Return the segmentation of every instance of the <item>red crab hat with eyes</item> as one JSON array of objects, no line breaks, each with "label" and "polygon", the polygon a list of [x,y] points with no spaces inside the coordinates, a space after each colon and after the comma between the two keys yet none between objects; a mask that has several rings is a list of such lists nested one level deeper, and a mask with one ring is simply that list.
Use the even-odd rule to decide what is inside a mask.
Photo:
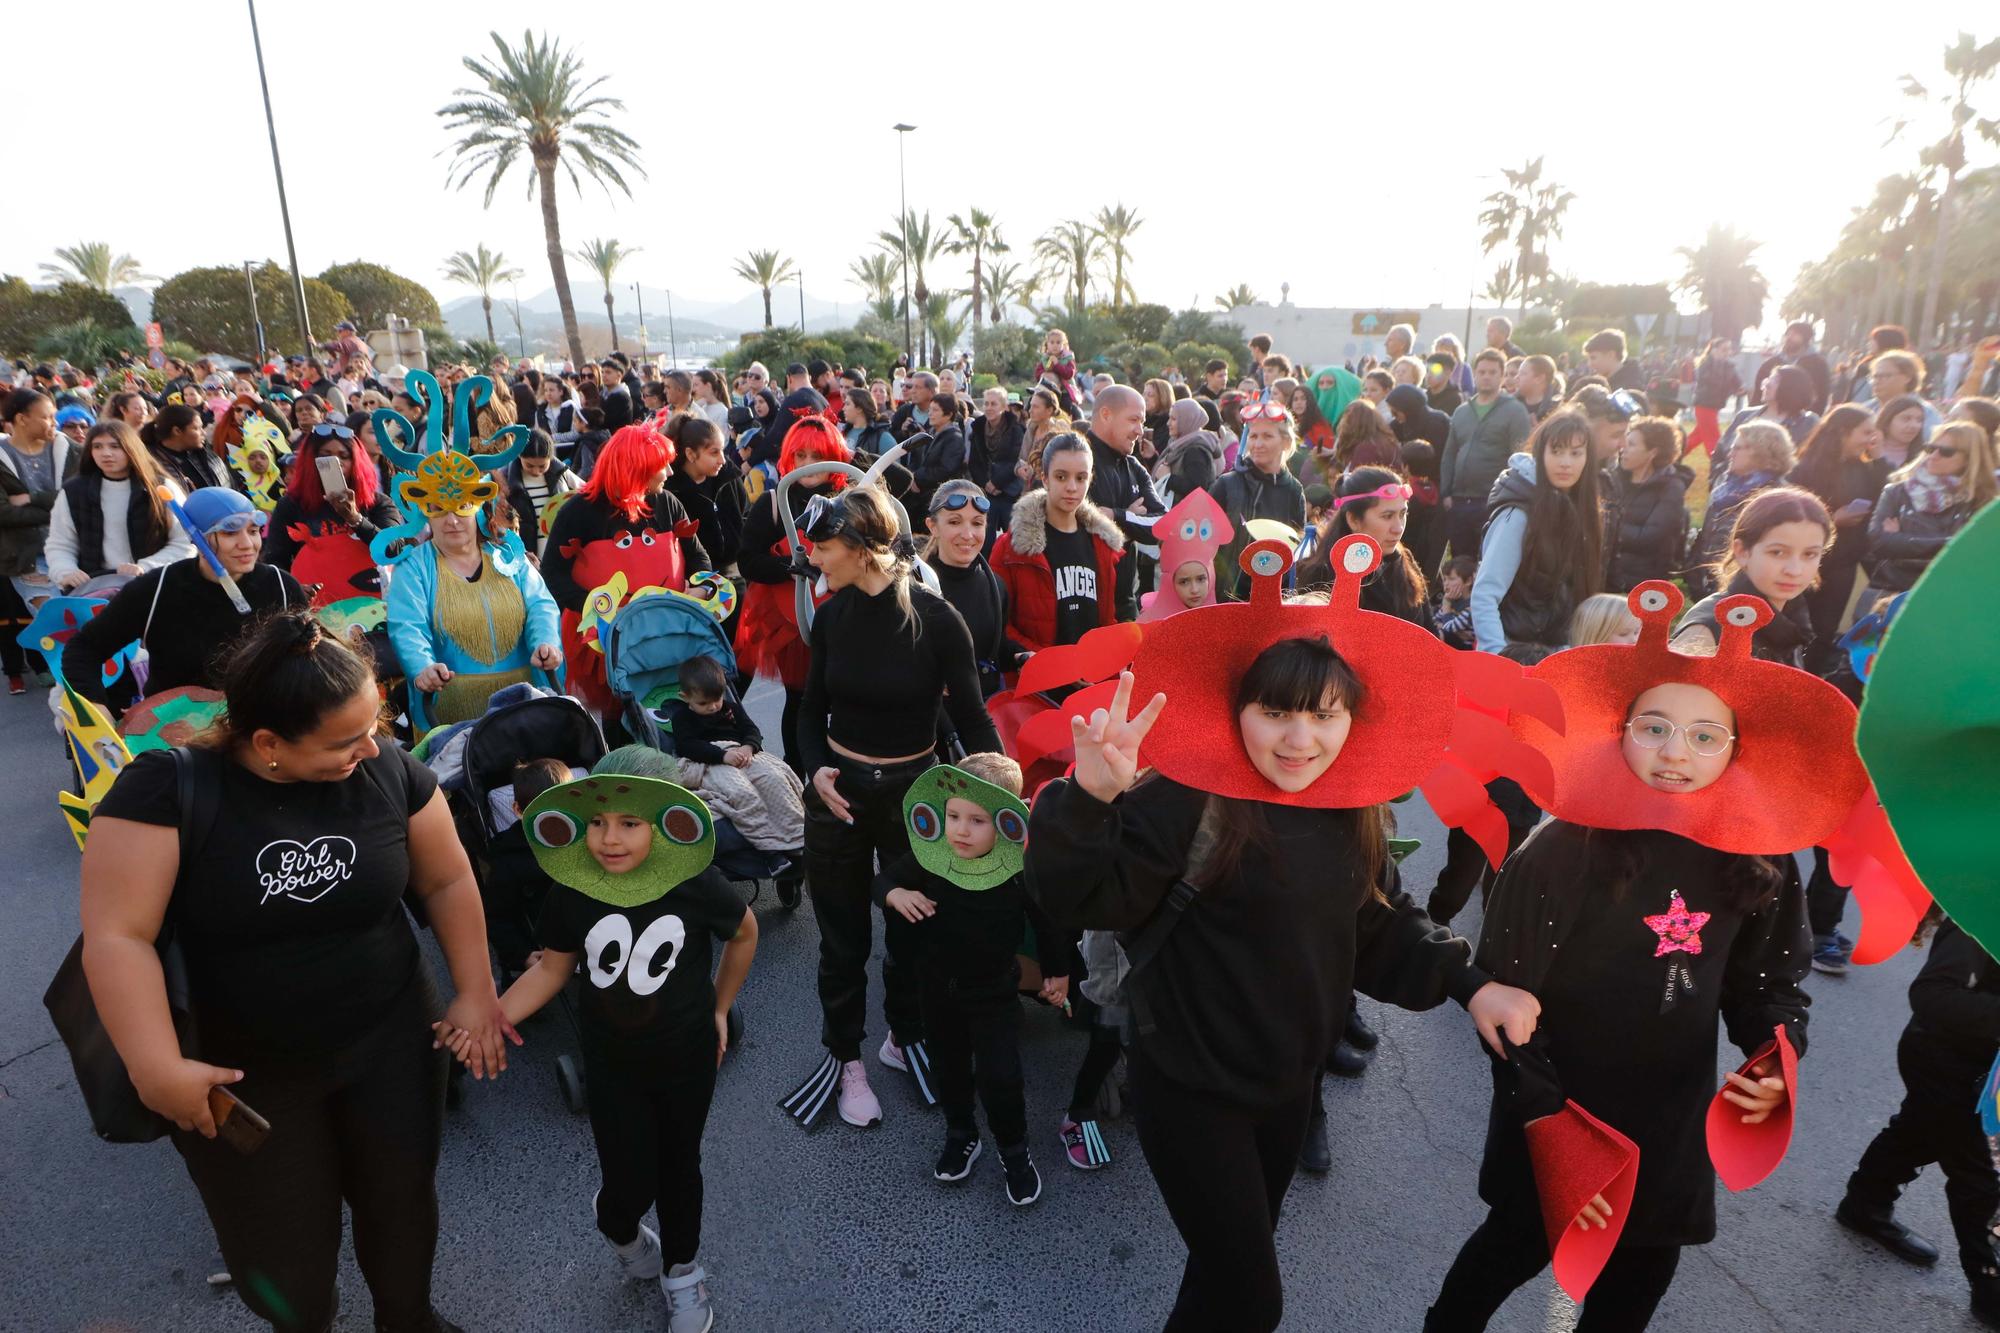
[{"label": "red crab hat with eyes", "polygon": [[[1527,672],[1559,694],[1567,727],[1559,734],[1529,715],[1512,718],[1513,733],[1548,756],[1552,768],[1521,784],[1532,799],[1557,818],[1596,829],[1661,829],[1731,853],[1775,855],[1810,846],[1826,846],[1835,879],[1852,884],[1865,916],[1855,961],[1876,962],[1906,943],[1928,899],[1888,827],[1855,747],[1856,708],[1836,687],[1806,672],[1751,656],[1752,635],[1774,616],[1765,601],[1749,594],[1726,597],[1718,605],[1720,641],[1713,657],[1690,656],[1670,650],[1667,639],[1684,601],[1679,590],[1665,581],[1648,581],[1629,593],[1628,604],[1643,626],[1636,644],[1576,647],[1550,656]],[[1689,795],[1660,792],[1633,775],[1622,755],[1622,737],[1631,703],[1647,690],[1669,682],[1708,688],[1732,710],[1737,739],[1730,765],[1711,786]]]},{"label": "red crab hat with eyes", "polygon": [[[1253,583],[1248,602],[1197,607],[1149,625],[1133,664],[1135,701],[1163,692],[1168,703],[1142,749],[1142,761],[1183,785],[1230,797],[1317,808],[1355,807],[1382,803],[1419,787],[1441,819],[1473,835],[1496,865],[1505,854],[1506,824],[1480,788],[1490,772],[1545,786],[1552,781],[1547,758],[1509,733],[1505,717],[1519,709],[1534,714],[1545,733],[1561,734],[1562,707],[1553,690],[1527,677],[1520,665],[1493,655],[1455,650],[1414,624],[1358,606],[1362,581],[1380,565],[1380,549],[1368,536],[1348,535],[1334,546],[1335,585],[1326,604],[1283,602],[1282,583],[1293,556],[1285,543],[1267,540],[1247,545],[1239,560]],[[1259,653],[1287,638],[1324,636],[1357,675],[1365,692],[1344,748],[1325,774],[1303,791],[1287,794],[1256,771],[1242,745],[1234,704],[1236,685]]]}]

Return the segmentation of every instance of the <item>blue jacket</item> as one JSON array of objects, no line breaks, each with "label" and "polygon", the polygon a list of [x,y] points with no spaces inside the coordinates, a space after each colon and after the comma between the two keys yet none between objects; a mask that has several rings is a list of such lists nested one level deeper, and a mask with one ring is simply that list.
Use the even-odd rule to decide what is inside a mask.
[{"label": "blue jacket", "polygon": [[389,637],[408,677],[413,678],[433,664],[441,663],[455,674],[514,671],[528,666],[535,648],[545,644],[560,648],[559,610],[537,569],[509,552],[488,546],[482,548],[492,562],[492,573],[511,579],[522,594],[526,612],[522,636],[500,660],[488,666],[468,658],[436,622],[438,557],[434,547],[413,552],[394,567],[386,600]]}]

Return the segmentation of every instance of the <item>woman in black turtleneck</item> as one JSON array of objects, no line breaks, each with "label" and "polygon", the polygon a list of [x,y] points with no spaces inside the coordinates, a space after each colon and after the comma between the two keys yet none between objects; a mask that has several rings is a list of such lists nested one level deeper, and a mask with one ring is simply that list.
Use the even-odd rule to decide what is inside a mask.
[{"label": "woman in black turtleneck", "polygon": [[931,535],[922,553],[926,564],[936,573],[943,596],[959,612],[971,634],[983,697],[990,697],[1004,688],[1004,674],[1016,670],[1031,652],[1007,635],[1007,602],[1005,586],[992,571],[983,553],[991,503],[975,483],[962,479],[945,483],[931,496],[926,525]]}]

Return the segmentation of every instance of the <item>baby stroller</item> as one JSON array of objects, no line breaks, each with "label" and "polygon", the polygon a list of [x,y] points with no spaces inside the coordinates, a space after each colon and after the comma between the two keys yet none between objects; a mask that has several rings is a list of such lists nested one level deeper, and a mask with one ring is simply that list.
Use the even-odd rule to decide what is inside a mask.
[{"label": "baby stroller", "polygon": [[[625,604],[599,633],[605,650],[607,686],[621,707],[621,725],[635,740],[670,754],[676,752],[665,717],[679,695],[678,668],[689,659],[705,655],[719,662],[726,679],[735,677],[736,659],[722,623],[712,611],[691,597],[665,591],[644,594]],[[772,880],[782,904],[789,908],[799,905],[798,885],[803,876],[802,854],[756,849],[727,818],[716,812],[716,864],[730,881],[751,884],[748,902],[754,902],[762,881]]]}]

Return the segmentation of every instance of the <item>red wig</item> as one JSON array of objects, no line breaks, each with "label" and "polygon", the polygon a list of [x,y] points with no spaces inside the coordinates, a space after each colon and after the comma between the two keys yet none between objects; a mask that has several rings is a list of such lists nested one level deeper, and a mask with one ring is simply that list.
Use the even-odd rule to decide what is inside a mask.
[{"label": "red wig", "polygon": [[591,474],[581,493],[590,500],[605,501],[630,521],[652,514],[646,497],[656,477],[671,465],[676,455],[674,445],[649,421],[626,425],[613,434],[594,463]]},{"label": "red wig", "polygon": [[235,412],[236,408],[247,408],[254,412],[256,408],[256,400],[252,395],[238,394],[233,401],[230,410],[223,413],[215,422],[210,434],[210,449],[219,457],[226,459],[230,449],[242,443],[243,434],[236,421]]},{"label": "red wig", "polygon": [[[852,462],[852,454],[837,424],[828,417],[814,413],[799,416],[786,435],[779,458],[779,476],[787,475],[799,465],[800,452],[811,452],[819,462]],[[845,485],[845,477],[835,476],[831,487],[837,490]]]},{"label": "red wig", "polygon": [[[291,461],[286,483],[286,495],[293,499],[305,515],[316,515],[326,507],[326,499],[316,464],[324,439],[309,430],[302,436]],[[347,440],[348,455],[343,464],[343,472],[358,510],[365,514],[379,499],[378,470],[359,437]]]}]

